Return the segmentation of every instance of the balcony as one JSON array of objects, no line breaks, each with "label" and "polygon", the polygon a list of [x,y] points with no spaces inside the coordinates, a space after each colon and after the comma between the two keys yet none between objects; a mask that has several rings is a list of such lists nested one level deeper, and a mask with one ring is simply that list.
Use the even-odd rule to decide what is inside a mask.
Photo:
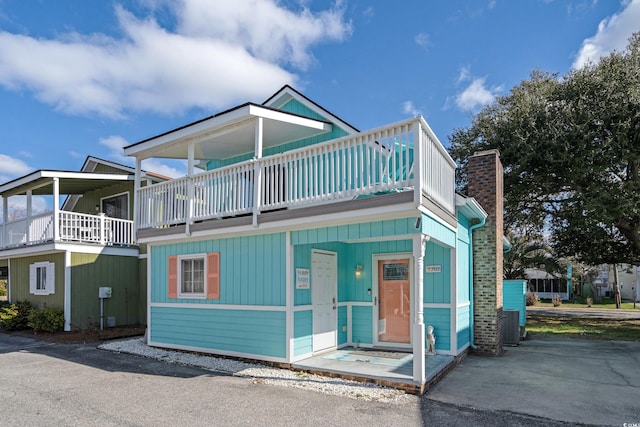
[{"label": "balcony", "polygon": [[397,192],[412,191],[417,206],[426,197],[451,214],[455,214],[454,192],[455,164],[423,119],[419,117],[388,126],[265,157],[258,157],[232,165],[142,188],[136,189],[136,210],[139,229],[160,228],[180,224],[245,215],[253,215],[255,226],[259,214],[268,211],[298,208],[370,197]]},{"label": "balcony", "polygon": [[133,229],[133,221],[111,218],[104,215],[93,215],[64,211],[58,211],[58,218],[56,222],[54,212],[35,215],[22,219],[8,222],[0,225],[0,249],[7,249],[52,242],[93,244],[98,245],[107,245],[130,246],[135,244]]}]

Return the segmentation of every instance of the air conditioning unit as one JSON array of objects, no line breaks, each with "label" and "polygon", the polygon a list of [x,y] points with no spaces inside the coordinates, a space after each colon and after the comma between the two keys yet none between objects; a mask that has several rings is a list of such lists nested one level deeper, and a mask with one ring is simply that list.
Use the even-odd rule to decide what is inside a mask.
[{"label": "air conditioning unit", "polygon": [[503,325],[503,345],[515,346],[519,345],[520,338],[519,315],[519,310],[504,310]]}]

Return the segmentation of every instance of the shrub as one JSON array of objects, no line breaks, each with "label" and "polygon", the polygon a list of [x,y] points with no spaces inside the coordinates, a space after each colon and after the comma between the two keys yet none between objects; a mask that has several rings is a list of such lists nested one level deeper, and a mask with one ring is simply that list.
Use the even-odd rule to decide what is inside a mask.
[{"label": "shrub", "polygon": [[0,309],[0,326],[6,330],[21,330],[29,328],[28,319],[29,315],[34,308],[30,302],[26,301],[18,301],[15,303]]},{"label": "shrub", "polygon": [[32,310],[28,317],[28,325],[36,331],[56,332],[62,330],[64,323],[64,313],[63,309],[52,307],[43,307],[45,308]]},{"label": "shrub", "polygon": [[559,294],[555,294],[552,298],[552,303],[554,307],[558,307],[562,304],[562,300],[560,295]]},{"label": "shrub", "polygon": [[539,301],[539,297],[538,299],[537,293],[530,291],[526,293],[526,306],[536,306]]},{"label": "shrub", "polygon": [[7,281],[5,280],[0,280],[0,296],[7,296]]}]

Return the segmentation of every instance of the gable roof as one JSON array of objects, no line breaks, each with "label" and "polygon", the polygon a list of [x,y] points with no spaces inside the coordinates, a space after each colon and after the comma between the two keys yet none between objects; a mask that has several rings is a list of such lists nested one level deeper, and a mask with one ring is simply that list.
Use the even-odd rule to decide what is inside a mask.
[{"label": "gable roof", "polygon": [[294,99],[320,116],[332,122],[349,134],[359,133],[360,130],[343,120],[309,98],[289,85],[285,85],[279,90],[264,101],[262,105],[279,109],[292,99]]}]

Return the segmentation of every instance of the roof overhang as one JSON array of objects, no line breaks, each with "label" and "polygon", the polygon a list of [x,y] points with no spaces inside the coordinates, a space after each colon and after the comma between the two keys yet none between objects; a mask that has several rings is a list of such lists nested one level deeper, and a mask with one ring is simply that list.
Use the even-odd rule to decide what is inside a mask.
[{"label": "roof overhang", "polygon": [[110,186],[116,183],[126,181],[133,181],[135,177],[130,174],[113,174],[40,170],[0,185],[0,196],[7,197],[18,195],[26,195],[29,190],[34,195],[53,195],[53,180],[58,178],[59,192],[60,195],[66,195],[83,194],[89,191]]},{"label": "roof overhang", "polygon": [[482,221],[488,217],[487,213],[477,201],[475,198],[471,197],[464,196],[460,194],[456,193],[456,208],[459,213],[463,215],[470,220],[476,219],[477,220]]},{"label": "roof overhang", "polygon": [[225,159],[239,155],[254,152],[256,136],[256,124],[259,118],[263,119],[262,147],[267,148],[329,132],[333,129],[331,123],[281,111],[258,105],[249,103],[141,142],[125,147],[123,154],[141,159],[150,158],[163,158],[184,159],[188,158],[188,145],[194,143],[194,160]]}]

